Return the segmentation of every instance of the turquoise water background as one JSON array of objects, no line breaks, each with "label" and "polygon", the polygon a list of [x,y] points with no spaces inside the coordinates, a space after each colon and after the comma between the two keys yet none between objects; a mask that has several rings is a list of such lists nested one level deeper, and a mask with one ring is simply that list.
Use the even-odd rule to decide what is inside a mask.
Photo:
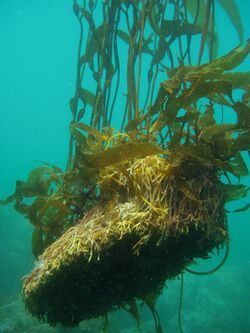
[{"label": "turquoise water background", "polygon": [[[71,118],[68,101],[74,95],[76,66],[76,51],[78,40],[78,25],[72,11],[72,2],[68,0],[27,0],[23,1],[11,0],[1,0],[0,7],[0,200],[14,192],[16,179],[25,180],[30,170],[39,165],[39,161],[49,162],[65,169],[69,137],[69,125]],[[200,333],[250,333],[250,211],[228,215],[231,240],[229,258],[220,271],[211,276],[199,277],[186,273],[182,316],[184,332]],[[86,324],[79,328],[67,330],[60,327],[51,329],[47,326],[32,319],[24,310],[20,300],[21,278],[32,269],[34,259],[31,252],[31,225],[10,206],[0,208],[0,333],[49,332],[79,332],[96,333],[101,332],[99,322]],[[168,288],[158,300],[157,306],[165,332],[178,333],[177,322],[178,303],[180,280],[168,282]],[[220,41],[219,55],[223,55],[238,45],[238,38],[227,16],[219,7],[216,15]],[[110,318],[111,332],[118,333],[135,332],[133,322],[125,312],[119,311]],[[250,37],[250,5],[248,0],[239,0],[238,4],[240,9],[244,30],[245,40]],[[145,308],[141,310],[143,332],[153,332],[153,320]],[[215,265],[220,259],[216,256],[205,263],[200,263],[195,269],[204,270]],[[250,70],[250,55],[239,70]],[[228,208],[242,207],[247,200],[235,203]],[[243,180],[249,184],[249,177]]]}]

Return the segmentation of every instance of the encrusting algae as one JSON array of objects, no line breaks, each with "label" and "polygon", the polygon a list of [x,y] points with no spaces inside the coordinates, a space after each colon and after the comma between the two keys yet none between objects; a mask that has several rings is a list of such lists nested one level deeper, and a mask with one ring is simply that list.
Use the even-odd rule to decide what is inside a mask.
[{"label": "encrusting algae", "polygon": [[192,191],[192,197],[183,189],[175,175],[182,170],[181,165],[177,166],[171,161],[156,155],[124,162],[117,166],[105,168],[101,173],[99,182],[101,190],[107,192],[107,201],[100,204],[87,213],[77,225],[73,227],[46,249],[39,259],[42,264],[24,281],[23,296],[26,306],[32,314],[54,325],[59,322],[68,326],[76,325],[82,320],[108,314],[107,312],[123,307],[134,298],[142,299],[155,290],[161,291],[166,279],[173,278],[182,272],[187,265],[193,262],[193,258],[205,258],[213,248],[222,246],[228,237],[224,209],[224,198],[222,186],[211,167],[201,167],[191,160],[194,175],[183,174]]}]

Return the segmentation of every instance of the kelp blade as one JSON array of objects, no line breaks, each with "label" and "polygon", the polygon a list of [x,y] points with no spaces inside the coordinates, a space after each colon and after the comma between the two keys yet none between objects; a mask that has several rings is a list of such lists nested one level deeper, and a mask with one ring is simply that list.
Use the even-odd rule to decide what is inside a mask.
[{"label": "kelp blade", "polygon": [[102,168],[111,165],[135,158],[143,158],[150,155],[159,154],[164,154],[166,151],[157,146],[150,143],[134,143],[130,142],[132,143],[127,143],[122,145],[109,148],[99,153],[95,154],[87,154],[86,159],[89,165],[90,166],[98,168]]}]

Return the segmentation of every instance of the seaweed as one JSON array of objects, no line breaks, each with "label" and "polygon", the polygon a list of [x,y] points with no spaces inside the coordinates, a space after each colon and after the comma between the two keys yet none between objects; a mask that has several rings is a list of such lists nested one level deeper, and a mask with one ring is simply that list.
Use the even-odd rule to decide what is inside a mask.
[{"label": "seaweed", "polygon": [[[34,228],[32,236],[32,251],[36,257],[42,256],[47,264],[36,270],[24,281],[23,296],[27,306],[36,317],[45,319],[52,325],[61,322],[68,326],[78,324],[80,320],[100,315],[106,316],[103,331],[108,331],[107,313],[123,306],[134,316],[139,329],[139,316],[135,299],[141,299],[150,307],[157,332],[163,332],[155,306],[155,301],[166,279],[179,276],[195,258],[205,258],[212,249],[219,248],[228,243],[228,232],[225,220],[225,203],[247,196],[249,188],[241,183],[241,178],[250,174],[243,152],[250,150],[250,107],[249,102],[250,72],[236,72],[235,68],[244,62],[250,51],[250,40],[243,44],[243,30],[239,11],[235,1],[210,0],[188,1],[139,0],[135,1],[108,0],[103,2],[73,0],[73,11],[79,25],[80,34],[77,52],[77,65],[75,93],[69,102],[71,114],[69,149],[66,171],[46,163],[31,171],[26,181],[16,181],[16,192],[0,203],[7,204],[14,202],[14,208],[28,219]],[[100,299],[96,293],[96,304],[81,304],[74,292],[75,278],[67,269],[72,263],[74,270],[88,279],[88,274],[99,283],[99,276],[103,274],[112,285],[118,280],[118,285],[128,289],[129,297],[118,288],[100,291],[108,297]],[[150,272],[154,280],[146,279],[143,287],[136,283],[133,287],[126,283],[121,275],[106,276],[108,263],[111,267],[108,248],[116,258],[116,253],[125,249],[126,256],[119,263],[121,271],[125,265],[132,264],[127,270],[128,277],[138,274],[139,283],[147,255],[141,259],[140,254],[151,250],[150,264],[155,265],[154,252],[168,265],[164,268],[159,264],[156,268],[157,276]],[[241,44],[222,57],[217,57],[219,39],[216,28],[215,13],[218,4],[224,9],[237,33]],[[68,295],[69,308],[62,302],[66,317],[62,318],[58,311],[55,303],[47,304],[47,297],[52,291],[45,286],[51,279],[60,280],[59,289],[68,283],[72,288],[72,301]],[[89,287],[81,279],[80,284],[84,297],[91,298]],[[235,114],[236,121],[232,123],[224,122],[224,112]],[[194,36],[201,41],[196,53],[191,50]],[[112,128],[116,115],[122,119],[120,128]],[[126,92],[121,92],[121,80],[126,77]],[[91,74],[93,79],[92,90],[88,85],[86,77]],[[239,88],[243,97],[236,101],[234,92]],[[177,262],[172,257],[166,258],[164,251],[175,253]],[[159,72],[165,73],[166,79],[159,84]],[[119,53],[119,45],[126,47],[127,55]],[[202,62],[205,51],[210,56],[207,63]],[[124,95],[124,103],[117,105],[118,97]],[[56,272],[66,273],[62,282]],[[247,204],[233,212],[242,211],[249,208]],[[98,11],[102,13],[97,23],[94,18]],[[142,80],[146,81],[146,90],[142,91]],[[36,292],[42,304],[36,305]],[[40,274],[46,276],[40,286]],[[121,216],[127,216],[127,220],[122,223]],[[237,185],[232,181],[235,177],[238,181]],[[193,61],[195,55],[198,63]],[[83,246],[81,239],[86,241]]]},{"label": "seaweed", "polygon": [[96,172],[93,168],[86,174],[85,170],[81,166],[81,175],[76,170],[64,173],[59,168],[54,166],[46,165],[37,168],[31,171],[26,182],[16,181],[16,192],[3,201],[2,204],[8,204],[15,200],[14,208],[28,219],[34,228],[32,239],[32,251],[37,258],[45,249],[49,245],[56,239],[62,235],[64,231],[80,218],[87,210],[91,208],[95,201],[96,194],[95,193]]}]

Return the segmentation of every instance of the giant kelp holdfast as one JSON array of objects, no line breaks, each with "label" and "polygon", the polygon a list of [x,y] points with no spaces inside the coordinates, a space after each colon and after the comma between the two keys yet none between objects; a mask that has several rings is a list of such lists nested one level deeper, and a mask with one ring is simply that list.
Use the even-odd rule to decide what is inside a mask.
[{"label": "giant kelp holdfast", "polygon": [[75,325],[83,320],[105,315],[112,310],[124,307],[137,299],[146,300],[151,295],[159,296],[166,280],[178,276],[196,258],[206,258],[211,250],[222,246],[228,238],[224,208],[225,191],[214,170],[195,161],[183,161],[179,166],[163,157],[153,155],[143,158],[124,162],[117,167],[106,167],[100,176],[100,187],[103,194],[109,198],[105,203],[101,203],[91,210],[73,227],[46,249],[44,253],[39,257],[37,266],[24,282],[23,289],[23,299],[28,309],[33,315],[54,325],[59,322],[67,326]]}]

